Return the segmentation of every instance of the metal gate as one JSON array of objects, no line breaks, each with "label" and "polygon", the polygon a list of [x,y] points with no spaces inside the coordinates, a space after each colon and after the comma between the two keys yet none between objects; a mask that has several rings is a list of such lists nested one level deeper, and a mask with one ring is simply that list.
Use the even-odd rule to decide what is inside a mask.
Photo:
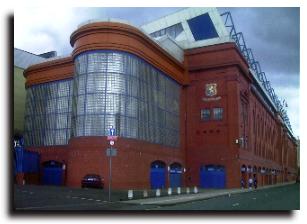
[{"label": "metal gate", "polygon": [[165,167],[165,163],[161,161],[156,161],[151,164],[150,176],[151,188],[154,189],[165,188],[166,171]]},{"label": "metal gate", "polygon": [[56,185],[58,186],[63,184],[63,174],[62,163],[60,163],[56,161],[48,161],[43,164],[43,171],[42,180],[42,184],[47,185]]}]

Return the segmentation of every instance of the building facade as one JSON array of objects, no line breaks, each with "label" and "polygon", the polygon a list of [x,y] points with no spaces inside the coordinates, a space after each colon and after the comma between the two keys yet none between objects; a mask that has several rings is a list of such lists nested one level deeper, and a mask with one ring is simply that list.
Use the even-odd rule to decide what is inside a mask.
[{"label": "building facade", "polygon": [[56,183],[71,186],[81,186],[81,180],[87,174],[95,173],[103,177],[107,185],[109,168],[106,150],[110,146],[106,136],[110,127],[114,127],[119,137],[114,146],[118,151],[117,156],[112,158],[113,171],[112,185],[117,189],[134,188],[157,188],[183,186],[197,186],[209,188],[226,188],[239,187],[242,179],[246,181],[249,176],[257,178],[260,185],[294,180],[296,173],[296,141],[288,124],[272,100],[251,68],[251,64],[227,30],[225,25],[216,9],[208,8],[202,9],[186,9],[138,28],[115,20],[101,21],[93,21],[84,24],[72,33],[70,40],[73,50],[71,55],[31,66],[25,71],[27,96],[25,111],[25,145],[28,150],[40,153],[41,179],[45,179],[44,166],[51,161],[62,165],[62,180]]}]

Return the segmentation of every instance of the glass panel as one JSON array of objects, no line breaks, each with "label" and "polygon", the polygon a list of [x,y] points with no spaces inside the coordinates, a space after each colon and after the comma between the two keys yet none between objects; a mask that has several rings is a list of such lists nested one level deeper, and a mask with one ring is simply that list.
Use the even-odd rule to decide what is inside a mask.
[{"label": "glass panel", "polygon": [[[68,141],[66,133],[70,128],[70,124],[68,124],[68,119],[70,122],[71,102],[72,93],[71,88],[72,80],[61,80],[37,85],[27,88],[26,110],[27,114],[25,118],[25,139],[25,146],[42,146],[62,144],[67,144]],[[59,135],[62,135],[57,138],[56,135],[58,129],[63,129]]]},{"label": "glass panel", "polygon": [[210,120],[211,116],[210,109],[202,109],[201,112],[201,120],[206,121]]},{"label": "glass panel", "polygon": [[[179,100],[180,86],[175,82],[146,62],[131,54],[119,52],[105,51],[97,51],[93,52],[88,52],[88,61],[84,60],[84,54],[82,59],[76,58],[76,66],[81,67],[75,69],[74,85],[78,94],[74,94],[73,98],[72,113],[72,136],[100,136],[108,134],[108,129],[112,126],[116,128],[117,135],[129,138],[135,138],[159,144],[165,144],[165,129],[173,130],[171,138],[177,138],[166,145],[178,148],[179,140]],[[82,66],[85,67],[87,72],[82,75],[78,73]],[[81,60],[83,65],[80,64]]]},{"label": "glass panel", "polygon": [[174,25],[173,25],[169,27],[162,29],[150,34],[150,36],[155,37],[159,37],[164,35],[167,34],[173,38],[174,40],[183,30],[183,28],[181,23],[179,23]]},{"label": "glass panel", "polygon": [[213,108],[213,119],[216,120],[222,120],[223,118],[223,108]]}]

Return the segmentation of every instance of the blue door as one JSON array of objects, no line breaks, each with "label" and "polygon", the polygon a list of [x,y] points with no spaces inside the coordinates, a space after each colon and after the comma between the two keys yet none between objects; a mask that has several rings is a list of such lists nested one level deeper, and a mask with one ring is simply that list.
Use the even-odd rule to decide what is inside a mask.
[{"label": "blue door", "polygon": [[205,188],[213,188],[216,182],[215,173],[215,167],[211,165],[206,165],[208,166],[202,166],[200,170],[200,187]]},{"label": "blue door", "polygon": [[56,185],[58,186],[63,184],[63,173],[62,164],[55,161],[48,161],[48,162],[44,164],[43,171],[42,180],[42,184],[47,185]]},{"label": "blue door", "polygon": [[151,171],[151,188],[153,189],[164,188],[165,186],[165,168],[152,168]]},{"label": "blue door", "polygon": [[166,184],[165,182],[166,178],[166,172],[165,165],[164,163],[160,161],[157,161],[152,163],[150,173],[150,177],[151,187],[152,189],[165,188]]},{"label": "blue door", "polygon": [[221,168],[218,168],[216,172],[218,182],[217,180],[217,183],[216,188],[222,189],[225,188],[226,184],[225,168],[223,167],[219,167]]},{"label": "blue door", "polygon": [[170,170],[170,187],[172,188],[181,187],[182,171],[180,170]]},{"label": "blue door", "polygon": [[208,173],[205,169],[205,166],[202,166],[200,170],[200,187],[203,188],[208,188],[209,186],[209,181],[210,183]]},{"label": "blue door", "polygon": [[170,167],[169,179],[170,183],[170,187],[172,188],[181,187],[182,183],[182,167],[180,163],[174,162],[176,163],[171,164]]},{"label": "blue door", "polygon": [[208,166],[202,166],[200,170],[200,187],[205,188],[219,188],[217,189],[225,188],[225,171],[224,167],[220,166],[206,165]]}]

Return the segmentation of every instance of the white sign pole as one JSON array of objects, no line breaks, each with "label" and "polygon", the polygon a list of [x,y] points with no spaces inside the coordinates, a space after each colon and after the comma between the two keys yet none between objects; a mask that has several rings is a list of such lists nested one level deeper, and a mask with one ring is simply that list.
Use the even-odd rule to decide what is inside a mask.
[{"label": "white sign pole", "polygon": [[[112,175],[112,155],[110,155],[109,158],[109,202],[111,202],[111,189]],[[112,153],[112,147],[111,145],[111,150],[110,150],[111,152],[109,153]]]}]

